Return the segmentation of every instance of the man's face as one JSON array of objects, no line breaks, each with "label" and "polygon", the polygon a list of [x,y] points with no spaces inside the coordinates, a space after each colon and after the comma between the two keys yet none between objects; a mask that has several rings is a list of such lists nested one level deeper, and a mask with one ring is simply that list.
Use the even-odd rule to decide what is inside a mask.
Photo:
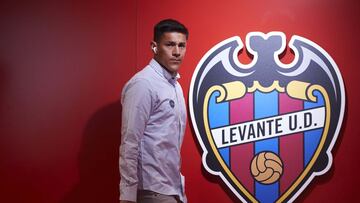
[{"label": "man's face", "polygon": [[154,51],[154,58],[172,74],[176,74],[181,65],[184,56],[186,51],[186,35],[181,33],[175,32],[165,32],[161,37],[158,43],[152,42],[152,46],[157,48]]}]

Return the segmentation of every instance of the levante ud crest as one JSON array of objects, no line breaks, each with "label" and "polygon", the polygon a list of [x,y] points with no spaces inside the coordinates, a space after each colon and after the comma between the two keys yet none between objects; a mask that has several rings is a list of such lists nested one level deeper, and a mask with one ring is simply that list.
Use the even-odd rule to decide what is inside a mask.
[{"label": "levante ud crest", "polygon": [[245,49],[242,40],[238,37],[232,37],[221,42],[209,50],[200,61],[193,75],[190,88],[189,101],[191,118],[198,141],[203,150],[202,161],[205,168],[211,174],[220,176],[231,191],[243,202],[292,202],[311,182],[315,176],[321,175],[328,171],[332,163],[332,156],[331,152],[340,130],[345,108],[345,93],[342,78],[334,61],[320,46],[309,40],[299,36],[293,36],[288,44],[296,56],[290,64],[283,64],[278,57],[285,51],[286,45],[285,33],[279,32],[271,32],[266,34],[258,32],[251,32],[246,37],[246,50],[254,57],[249,64],[242,64],[238,59],[239,50]]}]

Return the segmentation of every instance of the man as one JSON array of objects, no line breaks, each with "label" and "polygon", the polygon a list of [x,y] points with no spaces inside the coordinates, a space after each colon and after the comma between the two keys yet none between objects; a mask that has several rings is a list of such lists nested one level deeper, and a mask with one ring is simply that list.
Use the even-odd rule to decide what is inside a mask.
[{"label": "man", "polygon": [[172,19],[168,19],[159,22],[154,28],[154,38],[151,43],[151,47],[154,57],[146,67],[129,80],[123,89],[121,101],[122,103],[122,140],[120,148],[120,172],[121,176],[120,187],[120,203],[130,202],[145,203],[186,203],[186,198],[184,190],[184,179],[180,172],[181,159],[180,158],[180,150],[184,134],[186,122],[186,113],[184,97],[181,86],[177,81],[179,77],[178,71],[185,55],[188,36],[188,31],[186,27],[180,23]]}]

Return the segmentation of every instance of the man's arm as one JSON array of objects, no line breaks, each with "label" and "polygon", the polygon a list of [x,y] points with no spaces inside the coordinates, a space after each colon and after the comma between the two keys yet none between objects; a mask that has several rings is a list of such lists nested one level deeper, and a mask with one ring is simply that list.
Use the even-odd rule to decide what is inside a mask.
[{"label": "man's arm", "polygon": [[139,144],[143,136],[146,124],[150,116],[152,101],[152,95],[149,82],[143,79],[139,79],[130,82],[123,91],[121,100],[122,104],[122,125],[121,132],[122,136],[121,140],[119,166],[121,176],[120,187],[120,200],[136,202],[138,185],[137,171],[139,150]]}]

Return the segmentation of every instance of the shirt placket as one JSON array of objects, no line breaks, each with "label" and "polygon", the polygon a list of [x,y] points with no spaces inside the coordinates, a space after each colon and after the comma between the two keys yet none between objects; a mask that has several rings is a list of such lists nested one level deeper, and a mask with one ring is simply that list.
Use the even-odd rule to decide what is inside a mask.
[{"label": "shirt placket", "polygon": [[[176,110],[178,125],[177,124],[178,128],[177,130],[178,132],[178,151],[180,159],[179,167],[181,167],[181,157],[180,152],[181,134],[181,111],[179,97],[178,92],[176,87],[176,83],[175,81],[174,88],[176,100],[176,103],[178,103],[174,106],[176,106]],[[179,182],[180,188],[180,193],[182,196],[183,192],[182,187],[183,189],[181,178],[181,170],[179,170],[179,178],[180,184]]]}]

